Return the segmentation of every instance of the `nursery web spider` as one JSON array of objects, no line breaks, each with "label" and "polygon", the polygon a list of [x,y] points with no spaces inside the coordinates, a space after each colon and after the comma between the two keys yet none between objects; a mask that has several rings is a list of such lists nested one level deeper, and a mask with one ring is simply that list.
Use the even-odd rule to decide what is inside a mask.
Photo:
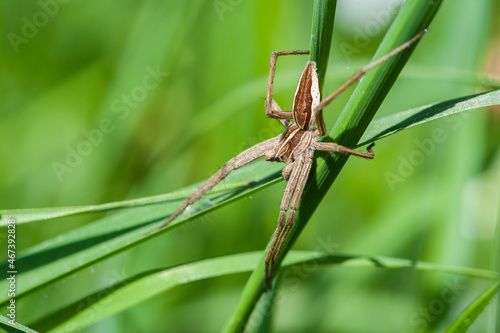
[{"label": "nursery web spider", "polygon": [[278,224],[265,259],[266,286],[270,283],[275,263],[293,223],[300,199],[306,184],[313,161],[313,150],[317,150],[358,156],[369,159],[374,159],[374,154],[371,149],[373,143],[367,148],[367,152],[362,152],[342,146],[332,142],[322,142],[317,139],[324,136],[326,132],[322,111],[333,99],[363,76],[366,72],[407,48],[428,30],[424,30],[413,38],[379,59],[365,66],[335,91],[322,101],[321,94],[315,62],[309,60],[302,74],[295,95],[292,111],[283,111],[273,98],[273,87],[277,58],[283,55],[309,54],[309,51],[294,51],[272,52],[270,60],[270,70],[265,108],[267,116],[278,120],[285,126],[284,132],[280,135],[257,144],[239,154],[224,164],[221,169],[212,176],[191,195],[181,205],[165,222],[160,229],[170,224],[176,217],[234,170],[239,168],[263,156],[268,161],[275,161],[287,163],[282,172],[283,178],[288,181],[281,203]]}]

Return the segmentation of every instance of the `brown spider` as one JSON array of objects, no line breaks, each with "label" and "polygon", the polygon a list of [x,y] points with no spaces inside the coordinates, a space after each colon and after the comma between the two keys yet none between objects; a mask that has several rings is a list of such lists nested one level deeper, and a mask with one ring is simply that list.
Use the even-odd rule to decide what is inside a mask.
[{"label": "brown spider", "polygon": [[309,54],[309,51],[295,51],[273,52],[270,59],[270,72],[265,107],[267,116],[279,120],[287,129],[280,135],[257,144],[239,154],[224,164],[221,169],[212,176],[191,195],[182,204],[166,221],[159,229],[163,228],[169,224],[190,205],[194,203],[232,171],[241,167],[263,156],[268,161],[275,161],[287,163],[282,172],[283,178],[288,181],[281,203],[278,224],[265,259],[266,271],[266,285],[270,283],[275,263],[278,257],[284,242],[294,221],[296,212],[313,162],[313,150],[318,150],[330,152],[354,155],[373,160],[374,155],[371,149],[373,143],[367,148],[368,152],[362,152],[351,149],[332,142],[322,142],[317,139],[324,136],[326,132],[322,114],[322,110],[337,96],[360,78],[369,70],[407,48],[428,30],[424,30],[413,38],[379,59],[364,67],[334,92],[325,99],[321,101],[321,94],[315,62],[309,60],[302,74],[295,94],[292,112],[283,111],[273,99],[273,84],[277,59],[280,55]]}]

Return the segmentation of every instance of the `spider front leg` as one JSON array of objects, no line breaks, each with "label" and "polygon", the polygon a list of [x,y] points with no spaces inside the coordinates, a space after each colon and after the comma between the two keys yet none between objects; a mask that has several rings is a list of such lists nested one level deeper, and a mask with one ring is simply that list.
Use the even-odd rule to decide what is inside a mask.
[{"label": "spider front leg", "polygon": [[275,72],[276,68],[276,64],[278,56],[286,55],[290,55],[309,54],[308,50],[303,51],[288,51],[272,52],[270,60],[270,72],[268,82],[268,87],[266,100],[265,107],[267,117],[280,120],[284,126],[288,127],[289,123],[287,120],[292,119],[292,113],[288,111],[282,111],[282,110],[273,98],[273,88]]},{"label": "spider front leg", "polygon": [[336,90],[327,97],[320,102],[316,107],[314,111],[319,136],[322,136],[326,134],[326,130],[323,119],[322,110],[333,101],[336,97],[361,78],[365,75],[365,73],[374,68],[405,50],[409,48],[412,44],[420,39],[429,30],[425,29],[411,39],[407,41],[385,55],[363,67],[357,72],[349,79]]},{"label": "spider front leg", "polygon": [[[294,162],[293,169],[289,175],[289,179],[281,204],[278,226],[275,232],[265,259],[266,286],[270,286],[274,267],[283,246],[285,240],[294,222],[296,212],[304,189],[306,184],[313,161],[313,151],[309,149]],[[288,210],[288,219],[286,214]]]},{"label": "spider front leg", "polygon": [[311,146],[313,148],[317,150],[344,154],[357,156],[369,159],[374,159],[374,154],[371,148],[376,144],[374,143],[370,144],[367,149],[367,152],[362,152],[331,142],[326,142],[314,141]]},{"label": "spider front leg", "polygon": [[227,176],[230,172],[243,166],[265,155],[269,151],[275,148],[276,145],[279,141],[280,137],[278,136],[259,143],[249,148],[227,162],[223,165],[221,169],[209,178],[205,183],[186,199],[180,207],[167,219],[163,225],[154,231],[160,230],[168,225],[190,205],[195,202]]}]

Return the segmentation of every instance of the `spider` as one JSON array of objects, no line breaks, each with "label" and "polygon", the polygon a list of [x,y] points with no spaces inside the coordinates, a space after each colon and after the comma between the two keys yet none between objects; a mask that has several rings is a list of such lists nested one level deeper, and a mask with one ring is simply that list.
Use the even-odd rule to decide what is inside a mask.
[{"label": "spider", "polygon": [[363,76],[366,72],[407,48],[425,33],[426,29],[384,56],[362,68],[328,97],[322,100],[315,61],[309,61],[302,73],[294,98],[292,111],[283,111],[273,98],[273,84],[278,56],[290,55],[309,54],[309,51],[290,51],[272,52],[270,60],[270,70],[265,108],[267,117],[279,120],[285,127],[284,132],[280,135],[257,144],[249,148],[228,161],[212,176],[184,201],[180,207],[174,212],[158,230],[167,226],[190,205],[194,203],[231,172],[259,158],[264,156],[267,161],[283,162],[287,164],[282,171],[282,177],[288,182],[281,202],[278,223],[265,259],[265,265],[266,285],[270,283],[275,265],[285,240],[294,222],[296,212],[313,163],[313,151],[317,150],[358,156],[368,159],[374,159],[373,143],[367,148],[367,152],[362,152],[342,146],[332,142],[323,142],[318,139],[326,134],[326,130],[322,114],[322,109],[329,104],[341,93]]}]

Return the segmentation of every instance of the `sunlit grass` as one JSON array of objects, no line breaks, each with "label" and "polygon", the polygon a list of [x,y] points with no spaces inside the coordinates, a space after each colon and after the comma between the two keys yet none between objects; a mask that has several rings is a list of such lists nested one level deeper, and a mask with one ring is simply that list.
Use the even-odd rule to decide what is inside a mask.
[{"label": "sunlit grass", "polygon": [[[313,2],[243,2],[220,14],[210,1],[174,2],[103,2],[67,3],[16,52],[7,39],[0,50],[2,78],[0,140],[2,156],[0,184],[1,209],[91,205],[171,193],[207,178],[240,150],[281,131],[265,117],[263,108],[270,51],[309,48]],[[322,250],[328,243],[337,252],[388,256],[492,271],[494,234],[498,205],[498,118],[493,110],[464,113],[411,129],[378,142],[375,161],[350,160],[309,221],[293,249]],[[491,286],[491,282],[431,272],[342,267],[295,272],[291,279],[284,275],[279,289],[288,301],[275,307],[273,326],[277,331],[345,331],[349,332],[444,331],[465,308]],[[17,320],[28,326],[129,276],[228,254],[263,251],[274,228],[284,182],[280,182],[157,237],[87,267],[18,300]],[[445,3],[378,112],[378,117],[479,92],[488,47],[494,32],[490,25],[496,16],[491,1],[459,1]],[[249,275],[240,274],[190,284],[161,294],[85,329],[86,332],[167,331],[193,331],[202,326],[208,331],[219,331],[230,316]],[[71,241],[88,237],[85,246],[97,246],[129,231],[142,238],[149,226],[131,230],[128,223],[161,219],[175,203],[137,210],[132,216],[125,211],[103,217],[100,225],[92,215],[18,225],[17,251],[29,253],[56,243],[59,235],[69,243],[38,259],[38,266],[56,267],[55,257],[78,266],[69,254],[78,247]],[[324,92],[330,92],[373,55],[386,29],[381,24],[362,48],[359,37],[371,20],[346,21],[337,17]],[[297,79],[307,57],[280,61],[275,94],[279,103],[289,110]],[[30,20],[42,9],[38,3],[12,2],[3,6],[4,36],[11,32],[22,34],[23,16]],[[465,287],[434,320],[424,322],[414,313],[439,299],[451,282]],[[93,144],[91,153],[68,165],[68,155],[109,117],[115,128]],[[138,92],[145,79],[158,66],[167,75],[133,107],[117,109],[126,105],[121,96]],[[353,88],[325,111],[327,129],[331,129]],[[258,163],[247,173],[261,176],[277,171],[280,166]],[[358,4],[355,17],[367,17],[384,9]],[[19,273],[29,275],[33,262],[20,260]],[[347,17],[349,2],[340,2],[337,16]],[[71,170],[58,176],[53,162],[67,165]],[[475,330],[481,331],[491,318],[476,322]],[[344,46],[355,46],[358,51],[347,57]],[[128,239],[122,237],[117,245],[126,248]],[[390,175],[401,177],[391,184]],[[433,140],[440,131],[442,140]]]}]

